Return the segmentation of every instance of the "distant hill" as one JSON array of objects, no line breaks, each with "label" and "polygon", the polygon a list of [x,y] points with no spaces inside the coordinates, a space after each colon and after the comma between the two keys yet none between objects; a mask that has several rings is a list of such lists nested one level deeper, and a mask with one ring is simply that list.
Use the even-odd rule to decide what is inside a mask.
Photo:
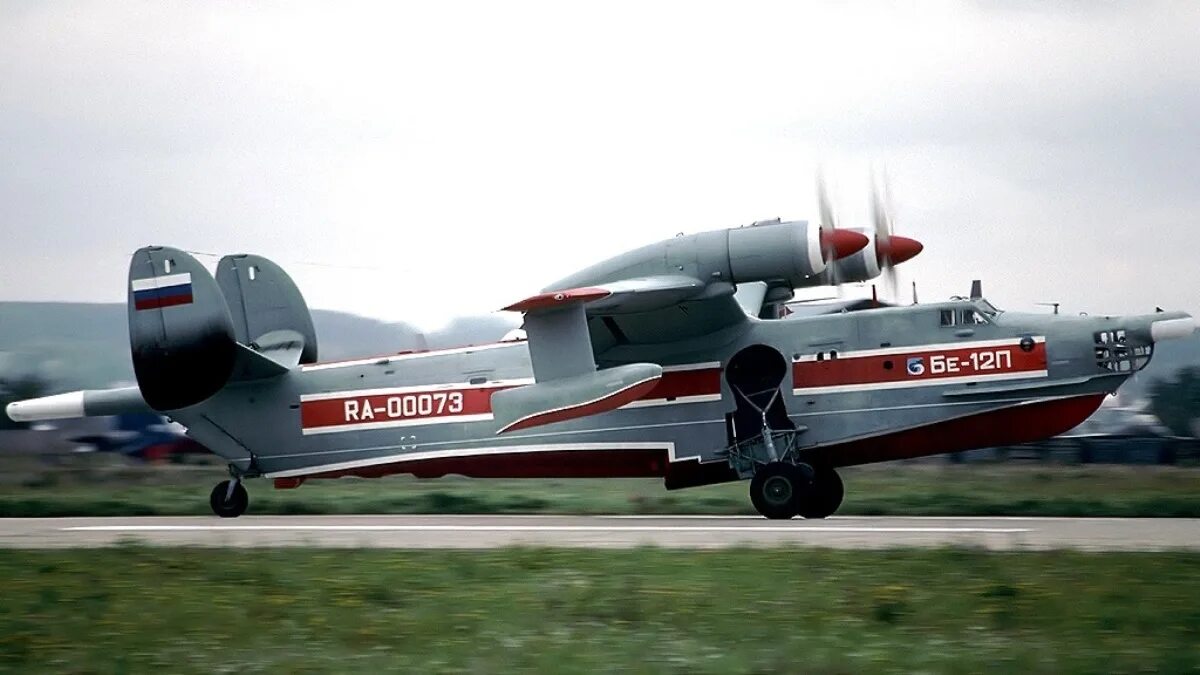
[{"label": "distant hill", "polygon": [[[40,372],[53,379],[55,389],[102,387],[114,382],[134,380],[129,353],[125,304],[111,304],[39,302],[0,302],[0,372]],[[313,310],[321,360],[383,354],[425,347],[434,348],[493,342],[519,323],[516,318],[497,315],[458,318],[442,329],[422,336],[419,330],[405,323],[390,323],[350,314],[326,310]]]}]

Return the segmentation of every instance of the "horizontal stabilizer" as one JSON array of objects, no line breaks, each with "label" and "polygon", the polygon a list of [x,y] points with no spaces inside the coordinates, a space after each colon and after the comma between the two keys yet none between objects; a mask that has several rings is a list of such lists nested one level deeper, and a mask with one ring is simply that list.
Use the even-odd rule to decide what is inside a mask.
[{"label": "horizontal stabilizer", "polygon": [[504,433],[601,413],[613,410],[642,397],[657,385],[662,375],[662,367],[656,364],[636,363],[585,374],[499,391],[492,395],[491,401],[494,417],[502,425],[497,433]]},{"label": "horizontal stabilizer", "polygon": [[85,390],[59,394],[9,403],[6,407],[6,413],[14,422],[28,422],[96,416],[103,416],[137,412],[151,412],[151,408],[146,403],[137,387],[125,387],[103,390]]},{"label": "horizontal stabilizer", "polygon": [[264,379],[280,376],[287,373],[289,368],[281,364],[268,356],[239,343],[238,343],[234,369],[230,382]]},{"label": "horizontal stabilizer", "polygon": [[298,365],[305,350],[305,338],[299,332],[288,330],[277,330],[266,334],[250,346],[237,343],[237,355],[231,381],[240,381],[270,378],[285,374]]}]

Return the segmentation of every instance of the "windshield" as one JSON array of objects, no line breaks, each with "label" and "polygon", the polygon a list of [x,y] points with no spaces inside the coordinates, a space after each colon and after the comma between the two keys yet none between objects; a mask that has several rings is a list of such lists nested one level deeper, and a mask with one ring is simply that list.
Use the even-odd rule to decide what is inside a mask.
[{"label": "windshield", "polygon": [[977,308],[989,317],[993,317],[999,314],[1001,311],[985,299],[981,298],[977,298],[975,301]]}]

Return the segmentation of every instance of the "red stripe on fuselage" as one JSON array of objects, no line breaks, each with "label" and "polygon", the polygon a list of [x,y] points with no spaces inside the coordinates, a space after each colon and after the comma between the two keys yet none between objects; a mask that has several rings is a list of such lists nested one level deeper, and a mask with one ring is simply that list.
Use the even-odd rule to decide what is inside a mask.
[{"label": "red stripe on fuselage", "polygon": [[668,402],[674,399],[700,395],[719,395],[721,391],[721,379],[722,369],[717,367],[682,370],[669,370],[665,371],[655,387],[641,397],[641,400],[664,400]]},{"label": "red stripe on fuselage", "polygon": [[[348,431],[359,425],[373,425],[373,427],[428,424],[453,421],[457,418],[492,414],[490,399],[494,392],[509,388],[513,384],[498,384],[491,386],[448,388],[444,385],[429,385],[429,389],[421,390],[419,386],[402,388],[394,391],[350,391],[317,400],[302,400],[300,406],[302,429],[309,433],[325,430]],[[557,421],[598,413],[633,402],[668,403],[672,400],[701,395],[720,396],[722,370],[718,367],[667,370],[660,379],[622,393],[616,404],[610,399],[583,407],[545,413]],[[522,423],[508,431],[533,425]],[[461,406],[456,403],[458,395],[462,397]],[[427,413],[422,413],[422,405],[427,406]]]},{"label": "red stripe on fuselage", "polygon": [[562,477],[585,478],[632,477],[656,477],[664,475],[670,460],[666,450],[649,448],[644,450],[576,450],[528,453],[495,454],[403,461],[310,474],[304,478],[333,478],[353,476],[370,478],[405,473],[422,478],[434,478],[452,474],[481,478],[535,478]]},{"label": "red stripe on fuselage", "polygon": [[[917,382],[929,380],[1017,373],[1036,373],[1047,368],[1045,342],[1037,342],[1026,352],[1017,344],[998,346],[973,347],[969,346],[924,351],[916,345],[910,353],[856,356],[852,354],[818,361],[801,361],[793,364],[793,382],[796,389],[833,386],[901,382]],[[909,370],[910,359],[919,359],[917,373]]]},{"label": "red stripe on fuselage", "polygon": [[582,404],[542,412],[519,419],[501,429],[496,433],[504,433],[587,416],[609,411],[636,400],[654,388],[658,382],[658,378],[641,382],[599,399]]}]

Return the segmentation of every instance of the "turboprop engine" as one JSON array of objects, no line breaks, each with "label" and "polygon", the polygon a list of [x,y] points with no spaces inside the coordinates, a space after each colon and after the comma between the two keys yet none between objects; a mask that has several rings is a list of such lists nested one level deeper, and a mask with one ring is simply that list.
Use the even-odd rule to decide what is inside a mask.
[{"label": "turboprop engine", "polygon": [[640,277],[669,275],[690,277],[709,285],[720,283],[727,285],[760,282],[792,288],[819,285],[830,263],[855,253],[869,244],[868,238],[859,232],[824,227],[807,221],[783,221],[776,219],[756,222],[748,226],[684,235],[649,245],[596,264],[550,286],[546,290],[578,287]]}]

